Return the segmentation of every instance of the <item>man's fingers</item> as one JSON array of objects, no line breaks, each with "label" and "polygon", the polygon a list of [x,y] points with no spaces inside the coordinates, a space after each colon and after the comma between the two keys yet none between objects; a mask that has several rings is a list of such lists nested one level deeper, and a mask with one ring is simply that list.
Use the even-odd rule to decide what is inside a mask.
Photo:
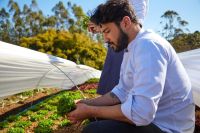
[{"label": "man's fingers", "polygon": [[82,102],[80,101],[83,99],[78,99],[74,101],[76,105],[77,104]]}]

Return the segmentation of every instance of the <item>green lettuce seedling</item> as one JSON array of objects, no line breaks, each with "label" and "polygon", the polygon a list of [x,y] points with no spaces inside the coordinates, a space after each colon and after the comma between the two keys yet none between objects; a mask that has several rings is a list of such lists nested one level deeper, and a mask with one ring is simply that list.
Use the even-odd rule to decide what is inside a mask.
[{"label": "green lettuce seedling", "polygon": [[63,116],[64,115],[67,113],[68,113],[76,108],[75,107],[74,99],[69,96],[71,95],[66,95],[66,94],[62,96],[59,100],[57,108],[57,112],[58,114]]}]

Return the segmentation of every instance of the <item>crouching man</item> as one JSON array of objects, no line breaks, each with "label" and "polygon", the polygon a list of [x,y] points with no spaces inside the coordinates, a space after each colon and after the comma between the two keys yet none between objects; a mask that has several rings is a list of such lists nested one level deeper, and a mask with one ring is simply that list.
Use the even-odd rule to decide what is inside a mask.
[{"label": "crouching man", "polygon": [[109,0],[104,4],[99,5],[90,19],[94,23],[99,26],[105,40],[116,53],[124,50],[124,56],[121,66],[119,83],[112,90],[106,94],[94,99],[84,100],[78,101],[76,109],[68,114],[68,118],[71,122],[76,123],[88,118],[96,118],[94,117],[105,119],[100,121],[96,121],[91,123],[83,129],[83,133],[145,133],[161,133],[165,132],[170,133],[191,133],[194,131],[195,119],[195,107],[192,95],[191,84],[187,74],[174,49],[167,41],[155,33],[151,30],[145,30],[141,28],[132,7],[127,0]]}]

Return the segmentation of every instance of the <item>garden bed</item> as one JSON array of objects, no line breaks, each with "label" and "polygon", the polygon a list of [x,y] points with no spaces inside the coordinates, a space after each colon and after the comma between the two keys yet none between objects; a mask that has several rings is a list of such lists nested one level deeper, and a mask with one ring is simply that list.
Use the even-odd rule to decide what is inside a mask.
[{"label": "garden bed", "polygon": [[[50,132],[59,133],[67,132],[65,133],[80,133],[86,123],[84,123],[81,125],[73,124],[72,126],[70,123],[67,119],[65,115],[63,116],[58,114],[57,109],[59,101],[59,99],[65,95],[66,97],[66,95],[73,99],[77,99],[82,98],[81,93],[75,89],[77,88],[72,88],[73,91],[59,91],[58,89],[54,89],[49,93],[48,91],[40,92],[39,92],[35,94],[29,98],[23,101],[19,101],[18,103],[10,104],[9,104],[3,108],[0,109],[1,122],[0,125],[0,133],[7,133],[25,132],[34,133],[32,132],[39,133],[46,132],[46,133]],[[79,86],[79,88],[83,91],[85,96],[90,98],[92,97],[96,97],[96,93],[95,88],[97,88],[97,83],[86,83]],[[195,133],[200,133],[200,108],[196,107],[196,125]],[[32,103],[32,107],[22,112],[21,111],[30,106]]]},{"label": "garden bed", "polygon": [[[53,132],[58,133],[64,132],[71,133],[80,133],[84,125],[84,123],[81,125],[75,125],[77,124],[71,125],[70,123],[67,119],[65,115],[60,115],[57,110],[58,104],[60,99],[64,96],[71,97],[69,98],[73,100],[82,98],[82,96],[79,91],[78,91],[74,88],[73,87],[73,91],[60,91],[59,93],[57,89],[50,93],[40,92],[34,94],[34,96],[31,96],[23,101],[24,100],[21,100],[17,103],[10,104],[4,105],[4,107],[0,109],[1,115],[0,132],[3,133],[14,133],[18,132],[22,133],[25,132],[34,133],[32,132],[39,133],[43,133],[41,132],[49,133]],[[96,96],[96,91],[97,83],[88,83],[81,86],[80,87],[83,91],[85,96],[89,98]],[[7,100],[15,98],[16,100],[16,96],[12,96],[12,97],[7,98]],[[27,110],[23,111],[25,107],[29,107]],[[32,105],[31,107],[29,106]]]}]

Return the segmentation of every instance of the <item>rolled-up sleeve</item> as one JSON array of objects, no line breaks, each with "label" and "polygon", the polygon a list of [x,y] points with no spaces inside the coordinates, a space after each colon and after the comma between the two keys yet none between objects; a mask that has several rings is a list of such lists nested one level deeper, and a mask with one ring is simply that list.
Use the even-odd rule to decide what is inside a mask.
[{"label": "rolled-up sleeve", "polygon": [[112,91],[119,99],[121,103],[124,103],[126,101],[128,94],[128,92],[123,86],[122,80],[120,78],[118,85],[115,86]]},{"label": "rolled-up sleeve", "polygon": [[[167,67],[167,62],[168,58],[166,54],[166,51],[159,45],[157,45],[153,42],[149,41],[147,42],[139,42],[139,45],[136,46],[133,52],[133,55],[131,60],[134,68],[135,69],[133,79],[134,85],[130,92],[126,98],[126,99],[121,105],[121,109],[123,114],[134,123],[138,126],[148,125],[149,124],[154,120],[155,116],[158,106],[158,104],[163,92],[165,82]],[[114,93],[118,95],[121,97],[120,91],[116,92]]]}]

